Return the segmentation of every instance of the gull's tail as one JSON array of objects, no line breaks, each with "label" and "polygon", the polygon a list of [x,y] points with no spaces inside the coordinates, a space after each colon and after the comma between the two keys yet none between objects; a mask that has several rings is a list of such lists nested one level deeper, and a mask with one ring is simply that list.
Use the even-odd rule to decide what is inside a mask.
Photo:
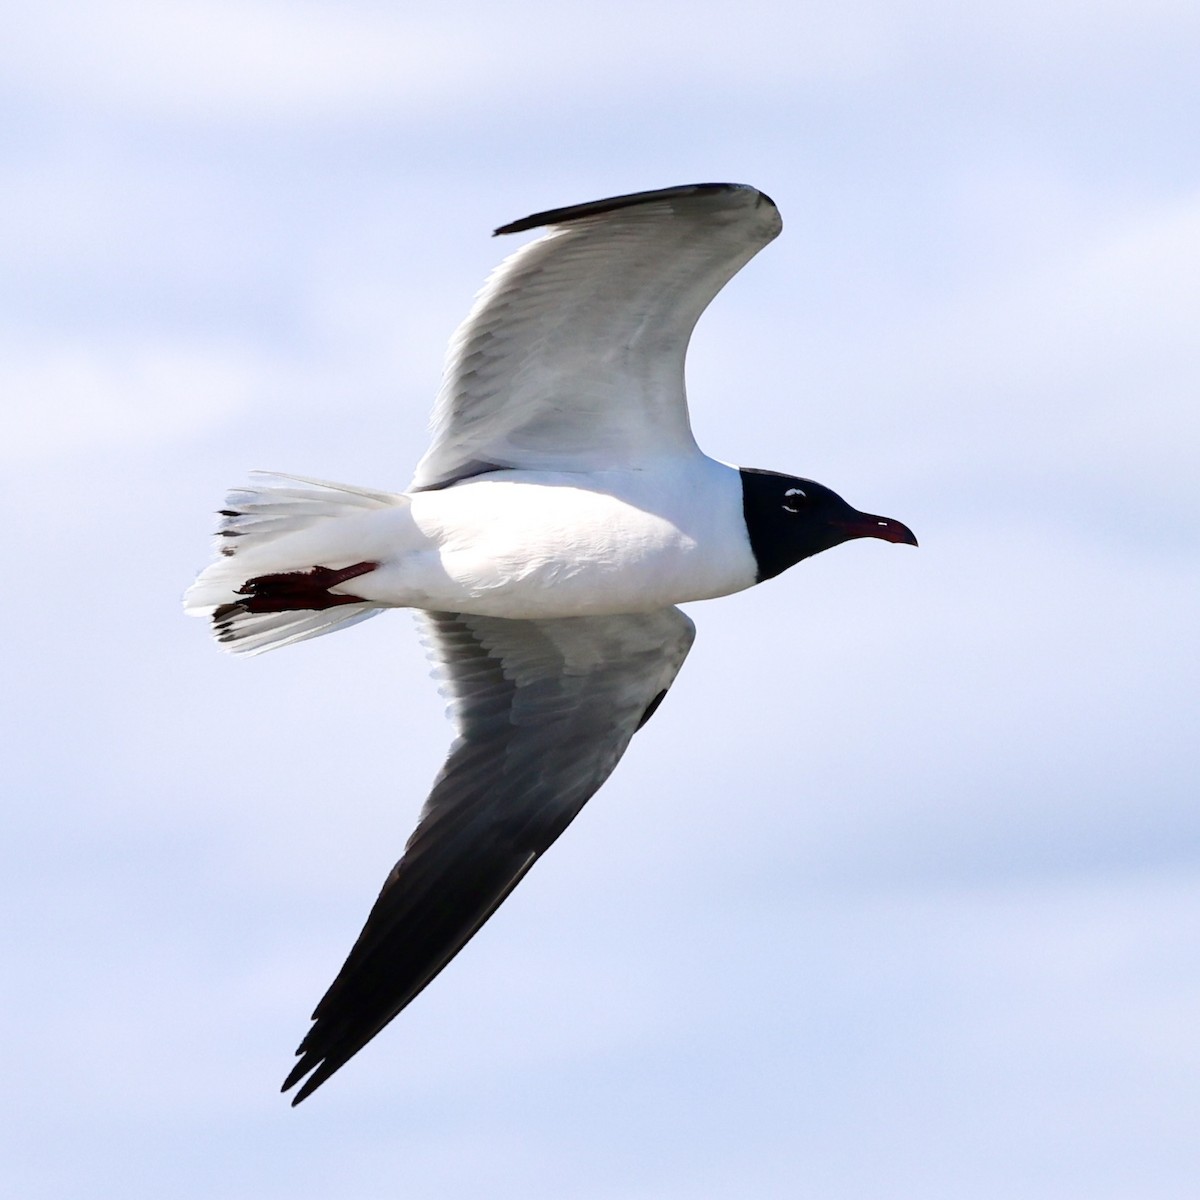
[{"label": "gull's tail", "polygon": [[233,653],[252,654],[311,638],[366,619],[383,610],[379,605],[330,590],[376,568],[372,552],[378,553],[377,522],[368,519],[383,510],[407,507],[404,495],[363,489],[295,476],[255,471],[250,484],[227,493],[216,534],[219,558],[202,572],[183,597],[187,614],[211,618],[214,637]]}]

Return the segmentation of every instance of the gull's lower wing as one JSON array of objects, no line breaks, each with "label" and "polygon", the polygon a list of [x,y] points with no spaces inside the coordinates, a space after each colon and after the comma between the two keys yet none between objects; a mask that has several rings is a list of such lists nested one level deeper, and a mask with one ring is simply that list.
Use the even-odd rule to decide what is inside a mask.
[{"label": "gull's lower wing", "polygon": [[494,272],[450,344],[444,379],[435,407],[433,444],[419,465],[410,490],[440,488],[465,477],[500,468],[579,471],[636,466],[663,455],[695,453],[684,392],[684,360],[691,331],[702,312],[728,280],[780,231],[782,225],[774,202],[752,187],[730,184],[701,184],[634,194],[544,212],[498,229],[504,234],[548,225],[548,233],[520,249]]},{"label": "gull's lower wing", "polygon": [[345,965],[313,1013],[314,1024],[296,1052],[301,1058],[283,1085],[285,1091],[308,1076],[292,1103],[302,1100],[353,1056],[423,989],[474,934],[607,778],[634,734],[670,686],[691,647],[695,626],[682,612],[673,608],[644,614],[524,621],[443,613],[424,613],[430,649],[459,732],[400,861],[391,872]]}]

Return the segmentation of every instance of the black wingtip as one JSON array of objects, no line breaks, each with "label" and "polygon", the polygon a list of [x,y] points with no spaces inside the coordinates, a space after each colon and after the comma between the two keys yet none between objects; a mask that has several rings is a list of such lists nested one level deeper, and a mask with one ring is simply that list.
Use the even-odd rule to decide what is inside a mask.
[{"label": "black wingtip", "polygon": [[614,196],[581,204],[543,211],[509,223],[494,230],[493,236],[523,232],[545,226],[561,224],[643,204],[727,192],[742,192],[753,193],[763,202],[774,206],[774,202],[767,196],[748,185],[729,183],[700,183]]},{"label": "black wingtip", "polygon": [[297,1084],[309,1070],[312,1064],[307,1064],[302,1060],[296,1064],[285,1079],[280,1090],[285,1093]]},{"label": "black wingtip", "polygon": [[291,1100],[291,1107],[296,1107],[311,1094],[336,1071],[337,1066],[332,1067],[326,1062],[314,1061],[310,1055],[305,1055],[292,1069],[280,1089],[282,1093],[286,1093],[308,1075],[306,1079]]}]

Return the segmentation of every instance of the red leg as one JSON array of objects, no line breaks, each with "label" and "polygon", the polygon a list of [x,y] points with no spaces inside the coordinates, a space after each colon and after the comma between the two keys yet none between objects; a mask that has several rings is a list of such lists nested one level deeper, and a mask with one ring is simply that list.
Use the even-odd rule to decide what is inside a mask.
[{"label": "red leg", "polygon": [[246,598],[237,602],[246,611],[252,613],[267,613],[303,610],[323,610],[340,605],[362,603],[361,598],[350,595],[332,595],[328,589],[376,569],[379,564],[375,562],[363,562],[337,570],[317,565],[310,570],[264,575],[249,579],[235,594]]}]

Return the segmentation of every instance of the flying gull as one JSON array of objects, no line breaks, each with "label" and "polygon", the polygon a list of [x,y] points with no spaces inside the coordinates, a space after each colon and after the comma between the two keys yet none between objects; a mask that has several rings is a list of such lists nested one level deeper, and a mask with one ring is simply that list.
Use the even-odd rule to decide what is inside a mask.
[{"label": "flying gull", "polygon": [[857,511],[821,483],[776,472],[731,466],[703,455],[691,434],[684,385],[684,357],[695,322],[725,283],[782,229],[777,207],[765,194],[745,185],[701,184],[630,194],[535,214],[494,231],[499,235],[546,229],[497,268],[452,340],[433,418],[433,439],[406,493],[384,492],[265,472],[227,495],[216,537],[220,554],[186,593],[186,610],[209,618],[216,638],[231,652],[252,654],[321,635],[395,607],[417,609],[457,734],[402,856],[388,877],[342,969],[318,1005],[283,1091],[303,1081],[292,1103],[311,1094],[409,1004],[462,948],[596,792],[668,691],[692,644],[695,625],[675,605],[739,592],[841,542],[866,537],[917,545],[903,523]]}]

